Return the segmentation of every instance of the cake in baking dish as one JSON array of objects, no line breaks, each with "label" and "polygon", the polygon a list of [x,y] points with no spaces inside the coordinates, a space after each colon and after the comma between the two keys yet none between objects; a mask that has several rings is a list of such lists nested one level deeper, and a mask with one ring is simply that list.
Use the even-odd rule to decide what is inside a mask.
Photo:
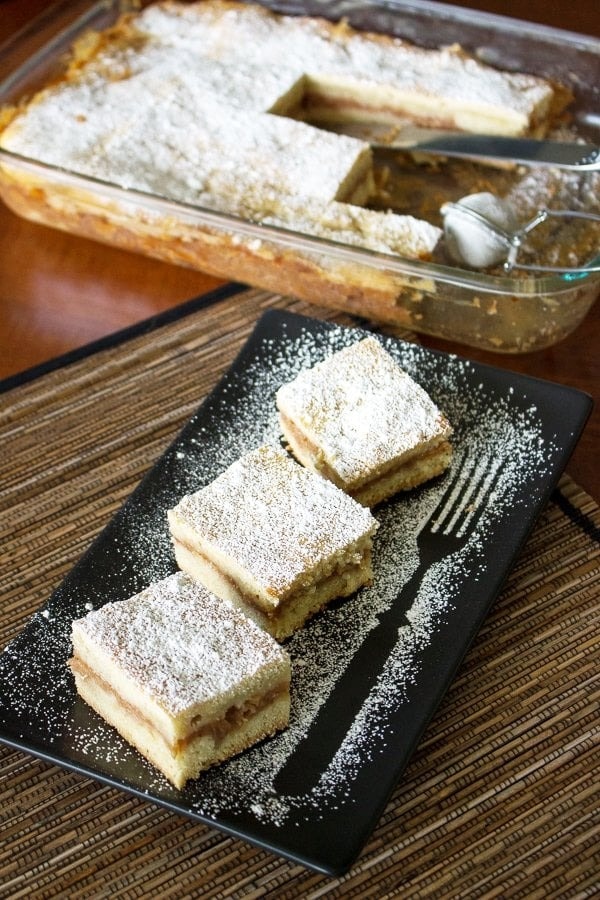
[{"label": "cake in baking dish", "polygon": [[451,425],[424,389],[409,376],[374,337],[368,337],[335,353],[310,369],[302,370],[296,378],[278,388],[276,399],[282,431],[296,458],[306,466],[330,480],[362,504],[372,506],[400,491],[412,488],[442,473],[451,463]]},{"label": "cake in baking dish", "polygon": [[178,788],[183,788],[186,782],[208,767],[221,762],[288,725],[290,702],[290,661],[286,652],[269,636],[235,608],[215,597],[181,572],[157,582],[127,600],[109,603],[72,623],[73,654],[69,662],[79,695]]},{"label": "cake in baking dish", "polygon": [[[414,217],[363,209],[376,192],[370,147],[365,142],[315,127],[322,120],[369,118],[394,122],[408,118],[416,122],[510,134],[539,133],[565,101],[564,92],[539,77],[494,71],[455,48],[424,51],[396,38],[355,31],[346,24],[301,16],[277,15],[258,5],[218,0],[182,3],[165,0],[124,16],[109,30],[87,36],[78,44],[65,77],[42,90],[27,103],[4,113],[0,147],[92,178],[177,201],[366,248],[421,259],[429,259],[442,233],[437,227]],[[30,202],[49,203],[60,226],[69,215],[68,199],[77,207],[75,187],[54,203],[32,187]],[[152,251],[151,228],[137,224]],[[135,227],[124,211],[119,230]],[[218,252],[220,240],[213,234],[205,238]]]},{"label": "cake in baking dish", "polygon": [[347,596],[372,580],[371,551],[377,524],[371,513],[326,480],[302,467],[282,449],[265,445],[257,448],[235,462],[212,482],[194,494],[186,496],[167,514],[177,561],[181,569],[221,597],[238,605],[275,638],[282,641],[334,598]]}]

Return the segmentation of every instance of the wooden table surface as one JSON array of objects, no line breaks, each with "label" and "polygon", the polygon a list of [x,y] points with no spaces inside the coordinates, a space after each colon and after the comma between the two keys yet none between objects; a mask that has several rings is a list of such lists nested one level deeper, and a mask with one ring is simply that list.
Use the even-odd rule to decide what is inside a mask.
[{"label": "wooden table surface", "polygon": [[[211,276],[160,263],[20,220],[0,202],[0,378],[11,375],[217,287],[220,282]],[[600,333],[600,306],[598,302],[574,334],[553,348],[529,354],[510,356],[489,353],[425,337],[421,340],[426,346],[451,350],[467,357],[583,389],[595,397],[598,389]],[[576,4],[532,0],[525,5],[512,0],[480,0],[458,4],[600,37],[600,18],[595,0],[581,0]],[[595,498],[600,500],[600,480],[597,451],[600,428],[600,411],[595,411],[567,468],[572,477]],[[0,0],[0,44],[49,5],[44,0]]]}]

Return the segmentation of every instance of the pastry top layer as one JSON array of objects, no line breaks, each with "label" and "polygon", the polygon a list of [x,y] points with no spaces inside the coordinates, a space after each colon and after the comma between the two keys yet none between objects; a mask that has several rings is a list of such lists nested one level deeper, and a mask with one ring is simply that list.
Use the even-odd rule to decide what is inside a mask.
[{"label": "pastry top layer", "polygon": [[321,452],[326,462],[347,486],[357,484],[422,450],[436,445],[451,436],[451,426],[424,389],[408,375],[374,337],[368,337],[339,351],[310,369],[302,370],[294,380],[280,387],[276,395],[277,407]]},{"label": "pastry top layer", "polygon": [[371,513],[328,481],[303,468],[281,449],[265,445],[250,452],[237,461],[210,484],[196,493],[185,497],[169,514],[198,538],[204,546],[240,567],[275,601],[302,583],[311,584],[315,572],[341,554],[346,563],[348,549],[370,538],[378,525]]},{"label": "pastry top layer", "polygon": [[127,600],[107,604],[73,623],[72,630],[74,650],[90,665],[102,665],[101,676],[113,683],[123,678],[173,718],[188,714],[197,708],[234,695],[240,688],[247,690],[255,680],[261,688],[265,673],[269,673],[269,679],[289,677],[289,657],[276,642],[241,613],[181,573],[176,573],[154,584]]}]

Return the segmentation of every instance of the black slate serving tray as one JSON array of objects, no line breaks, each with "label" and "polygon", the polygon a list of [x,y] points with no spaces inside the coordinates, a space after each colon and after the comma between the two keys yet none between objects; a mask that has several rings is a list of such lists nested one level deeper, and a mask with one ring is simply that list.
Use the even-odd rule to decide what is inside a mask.
[{"label": "black slate serving tray", "polygon": [[[346,872],[365,844],[420,738],[492,604],[526,538],[556,484],[591,411],[591,398],[576,390],[497,369],[385,337],[379,338],[405,369],[426,388],[454,425],[455,464],[447,474],[374,510],[380,524],[374,550],[375,584],[323,612],[287,643],[293,660],[293,702],[290,729],[203,775],[178,792],[78,698],[65,663],[70,653],[70,622],[105,602],[123,599],[175,569],[165,513],[182,495],[206,484],[244,452],[265,441],[280,440],[273,397],[279,384],[365,333],[279,311],[265,313],[225,376],[60,586],[0,657],[0,741],[131,793],[327,874]],[[460,539],[447,547],[441,529],[424,538],[445,494],[466,495],[471,509]]]}]

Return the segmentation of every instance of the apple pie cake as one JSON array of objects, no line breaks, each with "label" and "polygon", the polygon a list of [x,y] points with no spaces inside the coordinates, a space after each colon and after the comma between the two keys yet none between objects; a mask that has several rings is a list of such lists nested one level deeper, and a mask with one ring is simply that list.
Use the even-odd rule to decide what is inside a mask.
[{"label": "apple pie cake", "polygon": [[153,584],[126,600],[108,603],[72,623],[72,656],[69,663],[79,695],[179,789],[205,769],[221,762],[288,725],[290,703],[290,661],[287,653],[267,634],[236,609],[215,596],[181,572]]},{"label": "apple pie cake", "polygon": [[368,337],[335,353],[312,368],[302,370],[295,379],[279,387],[276,397],[282,431],[293,453],[301,463],[330,480],[365,506],[373,506],[400,491],[410,489],[442,473],[451,464],[450,424],[424,389],[402,369],[376,338]]}]

